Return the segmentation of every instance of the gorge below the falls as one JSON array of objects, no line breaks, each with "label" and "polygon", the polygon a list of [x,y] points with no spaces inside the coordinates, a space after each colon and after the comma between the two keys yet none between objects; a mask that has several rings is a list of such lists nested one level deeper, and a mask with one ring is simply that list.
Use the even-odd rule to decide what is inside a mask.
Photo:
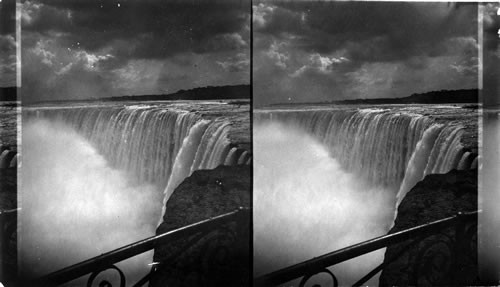
[{"label": "gorge below the falls", "polygon": [[[410,190],[427,176],[447,173],[452,170],[476,170],[478,163],[478,143],[477,110],[459,105],[397,105],[359,106],[292,105],[288,106],[275,106],[254,111],[254,276],[259,276],[290,265],[387,233],[398,216],[397,209]],[[342,285],[353,283],[383,261],[385,250],[380,250],[331,267]],[[379,284],[377,276],[366,284]]]}]

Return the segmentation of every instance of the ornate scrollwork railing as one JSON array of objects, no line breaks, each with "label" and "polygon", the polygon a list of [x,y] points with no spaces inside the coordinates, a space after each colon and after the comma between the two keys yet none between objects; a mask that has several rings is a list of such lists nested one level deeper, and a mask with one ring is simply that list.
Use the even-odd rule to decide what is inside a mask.
[{"label": "ornate scrollwork railing", "polygon": [[[181,241],[187,238],[179,252],[171,256],[177,256],[184,251],[191,245],[196,244],[203,238],[211,234],[216,230],[224,230],[226,224],[237,224],[250,218],[250,209],[241,207],[234,211],[211,218],[170,231],[136,242],[82,262],[52,273],[37,279],[33,282],[26,282],[34,286],[57,286],[81,277],[90,274],[87,282],[87,286],[92,286],[100,274],[105,271],[112,270],[118,273],[120,282],[119,280],[118,286],[126,286],[126,277],[122,270],[118,268],[115,264],[126,259],[140,254],[165,244],[176,241]],[[151,280],[152,274],[153,276],[157,267],[153,267],[152,271],[132,286],[142,286]],[[112,286],[111,281],[103,280],[98,283],[98,286]],[[215,252],[210,253],[216,257],[220,256],[219,249],[215,249]],[[237,237],[237,235],[229,233],[222,236]],[[214,241],[206,240],[204,245]]]},{"label": "ornate scrollwork railing", "polygon": [[[461,213],[453,216],[394,233],[372,239],[293,265],[254,279],[254,286],[277,286],[301,278],[299,286],[305,286],[312,277],[324,273],[330,276],[332,286],[338,286],[338,281],[335,275],[328,268],[337,264],[376,250],[396,244],[405,244],[390,258],[386,257],[385,261],[359,280],[352,286],[361,286],[383,269],[406,253],[410,253],[412,265],[406,267],[405,272],[410,274],[409,282],[404,282],[404,285],[442,285],[457,286],[465,282],[463,277],[467,269],[474,265],[474,259],[468,259],[463,256],[464,251],[477,235],[477,217],[478,211],[473,212]],[[321,286],[317,284],[313,286]]]},{"label": "ornate scrollwork railing", "polygon": [[[249,268],[248,260],[250,257],[249,247],[250,243],[249,228],[249,219],[245,222],[232,222],[214,230],[199,233],[185,239],[181,242],[163,247],[169,251],[159,252],[158,257],[155,261],[159,261],[150,281],[152,286],[239,286],[248,285],[250,281]],[[238,255],[243,253],[245,258]]]},{"label": "ornate scrollwork railing", "polygon": [[[465,282],[468,268],[474,267],[478,258],[464,258],[462,249],[474,249],[474,239],[477,235],[477,212],[457,213],[457,215],[359,243],[289,267],[274,272],[258,278],[254,282],[254,286],[275,286],[300,278],[299,286],[310,284],[313,278],[320,274],[330,277],[331,286],[339,286],[339,281],[329,267],[378,249],[399,244],[399,249],[388,257],[379,265],[354,284],[354,286],[361,286],[377,273],[406,253],[410,254],[412,264],[405,267],[405,272],[409,274],[405,285],[455,285]],[[139,241],[45,276],[32,283],[36,286],[51,286],[63,284],[90,273],[86,286],[91,286],[101,273],[108,270],[117,272],[120,279],[118,286],[126,286],[125,274],[114,264],[121,261],[152,249],[161,245],[175,241],[180,242],[176,251],[170,253],[168,258],[160,264],[163,269],[175,268],[176,260],[183,252],[195,246],[202,255],[195,270],[206,270],[189,279],[195,284],[207,280],[199,274],[212,273],[212,269],[228,267],[226,256],[228,252],[227,246],[212,247],[213,242],[222,241],[233,242],[238,240],[241,227],[240,222],[249,219],[249,209],[241,208],[234,211]],[[1,213],[3,236],[16,224],[6,224],[6,218],[18,218],[14,211],[9,214]],[[153,267],[149,273],[133,286],[143,286],[154,277],[157,267]],[[97,286],[113,286],[110,282],[102,279]],[[187,280],[186,277],[180,277],[180,281]]]}]

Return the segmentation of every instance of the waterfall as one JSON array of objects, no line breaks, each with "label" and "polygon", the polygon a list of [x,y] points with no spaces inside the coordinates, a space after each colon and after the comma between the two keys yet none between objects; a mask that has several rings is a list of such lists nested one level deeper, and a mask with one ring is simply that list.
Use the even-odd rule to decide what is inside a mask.
[{"label": "waterfall", "polygon": [[398,193],[396,197],[397,201],[396,206],[398,206],[408,191],[420,180],[425,176],[425,171],[428,164],[430,154],[433,149],[434,144],[443,126],[438,124],[435,124],[428,128],[424,133],[421,140],[417,144],[415,151],[409,161],[406,171],[405,176],[401,185]]},{"label": "waterfall", "polygon": [[85,138],[89,140],[102,155],[109,161],[110,165],[120,170],[125,170],[139,183],[143,182],[152,184],[164,188],[164,202],[166,202],[176,187],[193,172],[200,169],[211,169],[223,164],[229,165],[246,164],[250,162],[246,152],[232,145],[228,137],[231,126],[230,121],[218,118],[208,120],[196,113],[172,109],[144,106],[126,106],[122,107],[98,107],[48,108],[32,109],[25,112],[25,117],[28,121],[34,118],[41,118],[64,123],[74,129]]},{"label": "waterfall", "polygon": [[[251,161],[251,153],[242,149],[237,143],[246,140],[247,130],[240,110],[235,111],[230,107],[208,107],[189,103],[184,106],[164,104],[127,106],[122,104],[106,105],[101,104],[85,106],[29,107],[23,108],[23,166],[21,190],[19,200],[22,211],[19,216],[21,228],[19,234],[20,241],[19,268],[25,278],[37,277],[155,234],[158,224],[163,218],[167,201],[177,186],[196,170],[215,168],[220,165],[247,164]],[[151,251],[118,263],[120,267],[134,281],[139,280],[145,272],[149,272],[152,255]],[[17,159],[12,152],[6,150],[0,157],[1,166],[16,165]],[[78,281],[77,285],[85,284]]]},{"label": "waterfall", "polygon": [[[254,147],[256,151],[254,165],[254,276],[262,275],[387,233],[392,225],[397,206],[406,193],[410,189],[428,173],[441,173],[458,167],[466,169],[474,165],[473,153],[466,155],[461,143],[466,130],[453,119],[460,118],[445,111],[392,107],[388,109],[363,109],[342,106],[342,108],[289,110],[261,110],[254,113]],[[350,285],[383,261],[383,249],[328,268],[343,284]],[[326,285],[331,283],[318,276],[315,283]],[[377,284],[378,279],[376,274],[367,285]],[[299,285],[298,280],[285,285]]]},{"label": "waterfall", "polygon": [[465,152],[459,162],[457,169],[459,170],[463,170],[470,166],[472,168],[473,153],[467,151],[468,152]]},{"label": "waterfall", "polygon": [[329,150],[330,156],[338,160],[345,170],[361,176],[376,186],[387,187],[398,192],[398,204],[407,192],[426,175],[432,173],[444,173],[459,167],[463,169],[470,168],[473,162],[469,157],[462,159],[465,152],[460,141],[464,131],[462,126],[455,124],[438,124],[430,117],[415,113],[401,112],[394,109],[346,109],[342,110],[282,110],[262,111],[255,114],[256,121],[274,121],[303,130],[318,140]]},{"label": "waterfall", "polygon": [[16,167],[17,165],[18,156],[16,152],[8,149],[6,149],[2,151],[0,155],[0,169],[12,167]]},{"label": "waterfall", "polygon": [[171,174],[164,192],[163,210],[162,214],[165,214],[166,203],[176,187],[180,184],[183,179],[191,175],[195,170],[215,168],[218,165],[230,161],[233,155],[229,151],[230,143],[227,138],[227,134],[229,130],[229,125],[225,123],[219,125],[211,124],[211,122],[206,120],[201,120],[191,127],[188,134],[184,139],[180,150],[177,154]]}]

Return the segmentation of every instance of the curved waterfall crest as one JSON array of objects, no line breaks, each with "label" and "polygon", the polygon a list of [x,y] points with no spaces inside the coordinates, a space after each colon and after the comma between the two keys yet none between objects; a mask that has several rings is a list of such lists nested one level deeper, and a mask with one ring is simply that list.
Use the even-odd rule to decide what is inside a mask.
[{"label": "curved waterfall crest", "polygon": [[437,123],[431,117],[407,112],[401,112],[388,109],[352,109],[350,110],[275,110],[258,112],[254,118],[258,121],[277,121],[291,127],[300,129],[313,136],[321,142],[328,150],[331,156],[337,159],[346,171],[360,175],[372,184],[389,188],[397,193],[397,203],[399,203],[409,189],[426,175],[432,173],[444,173],[455,168],[470,168],[473,160],[468,158],[464,158],[465,150],[461,143],[461,138],[465,129],[460,125],[452,123],[446,124]]},{"label": "curved waterfall crest", "polygon": [[110,107],[94,108],[70,108],[38,109],[27,111],[27,120],[41,118],[65,123],[75,129],[93,144],[96,148],[110,163],[113,167],[129,172],[139,183],[143,182],[152,183],[164,189],[164,201],[166,202],[173,191],[181,181],[197,169],[212,169],[222,164],[235,164],[248,163],[248,158],[243,155],[248,154],[233,146],[228,137],[232,125],[229,121],[221,118],[205,119],[200,114],[179,110],[150,107]]}]

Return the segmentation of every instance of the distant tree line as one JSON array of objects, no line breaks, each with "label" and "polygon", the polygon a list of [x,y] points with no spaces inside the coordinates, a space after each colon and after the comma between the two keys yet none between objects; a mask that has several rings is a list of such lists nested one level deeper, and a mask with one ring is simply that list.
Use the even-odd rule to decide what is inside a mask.
[{"label": "distant tree line", "polygon": [[174,100],[208,100],[231,99],[250,99],[251,96],[250,91],[250,85],[235,85],[233,86],[210,86],[197,88],[186,90],[180,90],[171,94],[147,95],[135,95],[114,97],[99,99],[106,101],[151,101]]},{"label": "distant tree line", "polygon": [[[250,99],[251,95],[250,85],[235,85],[231,86],[210,86],[178,91],[171,94],[137,95],[87,99],[91,101],[99,100],[104,101],[151,101],[174,100],[206,100],[239,99]],[[359,99],[335,101],[328,103],[343,104],[397,104],[426,103],[430,104],[447,103],[478,103],[478,89],[462,89],[460,90],[446,90],[434,91],[423,93],[415,93],[408,97],[394,98]],[[2,87],[0,90],[0,101],[17,101],[17,87]]]},{"label": "distant tree line", "polygon": [[[235,85],[231,86],[210,86],[197,88],[186,90],[180,90],[174,93],[170,94],[138,95],[134,95],[102,98],[92,98],[85,100],[77,100],[80,101],[151,101],[174,100],[206,100],[239,99],[250,99],[251,96],[250,91],[250,85]],[[17,87],[2,87],[0,90],[0,101],[16,101],[17,97]],[[69,99],[53,100],[50,102],[72,101]]]},{"label": "distant tree line", "polygon": [[460,90],[446,90],[434,91],[423,93],[415,93],[408,97],[396,98],[387,98],[365,99],[360,99],[336,101],[333,103],[342,104],[409,104],[416,103],[427,104],[450,103],[478,103],[478,89],[462,89]]}]

